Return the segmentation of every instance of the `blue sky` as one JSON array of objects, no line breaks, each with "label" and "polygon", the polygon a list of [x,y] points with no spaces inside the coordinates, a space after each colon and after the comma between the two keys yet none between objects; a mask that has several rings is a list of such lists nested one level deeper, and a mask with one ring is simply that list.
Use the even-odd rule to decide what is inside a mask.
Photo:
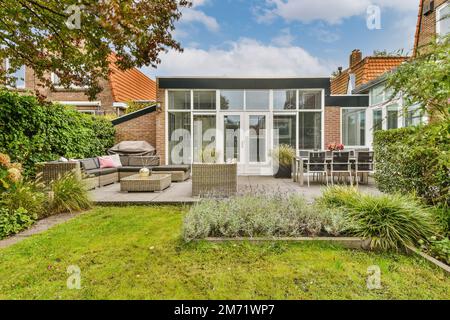
[{"label": "blue sky", "polygon": [[[392,51],[404,48],[407,53],[412,49],[419,0],[232,0],[194,0],[193,8],[183,9],[183,16],[177,24],[175,38],[180,41],[185,49],[184,53],[170,52],[161,56],[162,64],[156,69],[144,68],[144,72],[151,77],[162,76],[260,76],[266,77],[287,76],[309,77],[314,76],[327,76],[339,66],[347,67],[350,52],[357,48],[362,50],[364,55],[370,55],[376,49]],[[381,29],[370,30],[367,26],[367,10],[372,4],[380,8]]]}]

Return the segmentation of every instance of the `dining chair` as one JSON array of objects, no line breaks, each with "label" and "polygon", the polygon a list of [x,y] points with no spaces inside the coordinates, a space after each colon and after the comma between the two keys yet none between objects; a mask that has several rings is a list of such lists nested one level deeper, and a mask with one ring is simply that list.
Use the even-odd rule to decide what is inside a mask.
[{"label": "dining chair", "polygon": [[331,170],[331,176],[332,184],[334,184],[334,174],[337,173],[340,175],[344,173],[349,175],[351,185],[353,185],[352,176],[352,171],[350,159],[350,152],[348,151],[333,151],[332,155]]},{"label": "dining chair", "polygon": [[375,168],[374,159],[374,152],[372,151],[358,151],[356,154],[355,173],[355,177],[357,185],[359,184],[359,173],[363,173],[361,174],[367,173],[367,177],[369,173],[373,173]]},{"label": "dining chair", "polygon": [[306,172],[308,173],[307,178],[308,188],[310,185],[310,174],[321,174],[325,176],[325,179],[328,186],[328,176],[327,169],[326,156],[326,152],[322,151],[318,151],[320,152],[309,152],[308,161],[306,165]]}]

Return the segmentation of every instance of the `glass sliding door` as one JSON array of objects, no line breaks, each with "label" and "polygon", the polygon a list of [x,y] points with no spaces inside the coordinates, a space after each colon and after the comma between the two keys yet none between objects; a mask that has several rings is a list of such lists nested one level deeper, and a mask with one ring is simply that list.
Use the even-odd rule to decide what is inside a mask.
[{"label": "glass sliding door", "polygon": [[249,135],[247,155],[248,154],[249,163],[261,163],[266,162],[267,158],[267,115],[248,115],[248,137]]},{"label": "glass sliding door", "polygon": [[284,144],[291,146],[295,149],[296,147],[296,115],[273,115],[273,146],[275,147],[279,145]]},{"label": "glass sliding door", "polygon": [[322,147],[322,112],[299,112],[299,150],[320,150]]},{"label": "glass sliding door", "polygon": [[169,151],[169,164],[191,164],[191,113],[187,112],[169,112],[168,117]]},{"label": "glass sliding door", "polygon": [[193,152],[194,162],[199,163],[212,163],[217,161],[216,146],[216,115],[201,115],[193,114]]},{"label": "glass sliding door", "polygon": [[241,126],[242,122],[241,119],[241,115],[236,114],[224,115],[223,118],[224,147],[223,155],[224,155],[223,161],[227,162],[231,160],[236,159],[237,162],[241,162]]},{"label": "glass sliding door", "polygon": [[342,109],[342,141],[345,146],[365,146],[365,123],[366,109]]}]

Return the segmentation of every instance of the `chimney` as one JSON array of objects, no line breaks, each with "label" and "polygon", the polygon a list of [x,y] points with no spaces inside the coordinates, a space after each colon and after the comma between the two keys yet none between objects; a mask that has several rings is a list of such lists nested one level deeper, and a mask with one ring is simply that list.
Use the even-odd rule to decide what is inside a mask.
[{"label": "chimney", "polygon": [[350,56],[350,60],[349,65],[350,68],[354,66],[356,64],[362,60],[362,52],[358,49],[354,49],[356,50],[353,50]]},{"label": "chimney", "polygon": [[341,66],[339,67],[338,68],[338,74],[341,75],[342,73],[343,67]]}]

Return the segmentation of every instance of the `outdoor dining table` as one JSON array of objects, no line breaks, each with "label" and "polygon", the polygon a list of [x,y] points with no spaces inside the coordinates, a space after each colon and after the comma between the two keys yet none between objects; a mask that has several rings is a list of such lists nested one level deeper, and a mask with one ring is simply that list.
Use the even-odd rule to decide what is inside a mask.
[{"label": "outdoor dining table", "polygon": [[[295,157],[294,161],[293,162],[293,168],[292,172],[293,176],[293,181],[295,182],[299,182],[302,187],[304,184],[304,163],[308,161],[308,157]],[[332,157],[328,155],[325,159],[327,163],[331,163],[332,161]],[[350,156],[349,159],[350,162],[356,162],[356,156]]]}]

